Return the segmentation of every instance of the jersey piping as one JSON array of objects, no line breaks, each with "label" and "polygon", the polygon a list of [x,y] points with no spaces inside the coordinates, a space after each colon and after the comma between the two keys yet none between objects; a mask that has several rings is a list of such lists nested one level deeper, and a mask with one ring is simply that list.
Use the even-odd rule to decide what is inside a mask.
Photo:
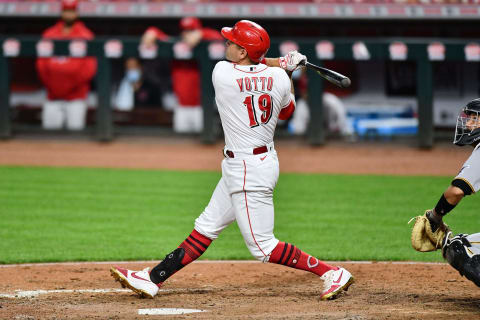
[{"label": "jersey piping", "polygon": [[242,72],[252,74],[258,73],[263,71],[269,68],[267,67],[269,66],[265,66],[265,68],[254,72],[252,71],[246,71],[236,67],[239,65],[235,64],[234,65],[234,69],[235,69]]}]

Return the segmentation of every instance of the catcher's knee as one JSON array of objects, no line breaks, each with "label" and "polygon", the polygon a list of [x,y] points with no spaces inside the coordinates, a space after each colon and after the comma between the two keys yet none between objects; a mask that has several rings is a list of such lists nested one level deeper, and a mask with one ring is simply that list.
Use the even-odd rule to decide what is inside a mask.
[{"label": "catcher's knee", "polygon": [[475,253],[468,248],[472,247],[466,236],[468,235],[460,234],[451,239],[445,239],[442,251],[444,257],[452,267],[454,267],[460,274],[473,282],[480,287],[480,255]]},{"label": "catcher's knee", "polygon": [[480,287],[480,256],[478,255],[474,255],[470,260],[468,264],[466,264],[465,269],[465,276],[470,280]]}]

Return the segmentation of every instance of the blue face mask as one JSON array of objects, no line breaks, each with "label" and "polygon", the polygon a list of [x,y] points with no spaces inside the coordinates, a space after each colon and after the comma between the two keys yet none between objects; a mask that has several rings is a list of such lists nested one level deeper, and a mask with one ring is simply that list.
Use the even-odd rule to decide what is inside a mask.
[{"label": "blue face mask", "polygon": [[129,82],[138,82],[140,79],[141,75],[140,70],[136,69],[130,69],[132,70],[128,70],[126,74],[126,77]]},{"label": "blue face mask", "polygon": [[295,70],[292,74],[292,79],[296,80],[300,78],[302,74],[300,67],[299,69]]}]

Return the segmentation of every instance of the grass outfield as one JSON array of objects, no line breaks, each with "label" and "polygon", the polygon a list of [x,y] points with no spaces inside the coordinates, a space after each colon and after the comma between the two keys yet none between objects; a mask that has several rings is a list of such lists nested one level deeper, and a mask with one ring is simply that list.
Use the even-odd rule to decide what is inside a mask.
[{"label": "grass outfield", "polygon": [[[206,206],[220,176],[219,172],[177,172],[173,171],[65,168],[0,167],[0,263],[71,261],[158,260],[177,246],[192,230],[194,220]],[[409,219],[434,205],[452,177],[413,177],[358,175],[282,174],[275,192],[275,234],[277,238],[294,244],[305,251],[324,260],[396,260],[441,261],[441,253],[417,253],[411,248]],[[207,259],[252,259],[235,224],[231,224],[201,258]],[[458,233],[480,232],[477,213],[478,201],[477,197],[467,197],[445,220]]]}]

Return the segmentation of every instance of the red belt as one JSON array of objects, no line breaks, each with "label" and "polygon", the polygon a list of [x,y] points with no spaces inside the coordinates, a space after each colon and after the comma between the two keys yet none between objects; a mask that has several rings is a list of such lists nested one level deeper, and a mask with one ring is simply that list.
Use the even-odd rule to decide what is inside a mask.
[{"label": "red belt", "polygon": [[[268,150],[267,146],[262,146],[260,147],[255,148],[252,150],[252,154],[255,155],[262,154],[268,152]],[[229,150],[226,150],[225,153],[229,158],[233,158],[235,157],[233,152]]]}]

